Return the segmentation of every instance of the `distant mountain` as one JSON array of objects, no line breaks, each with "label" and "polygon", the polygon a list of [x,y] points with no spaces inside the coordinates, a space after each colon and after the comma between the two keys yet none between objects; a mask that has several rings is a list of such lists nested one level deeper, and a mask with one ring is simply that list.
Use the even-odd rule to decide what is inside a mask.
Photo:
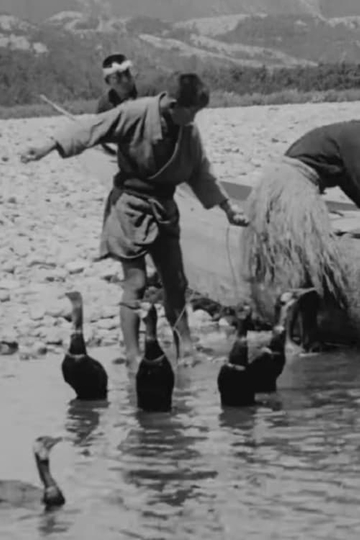
[{"label": "distant mountain", "polygon": [[319,5],[321,14],[326,18],[350,17],[353,16],[360,16],[360,0],[321,0]]},{"label": "distant mountain", "polygon": [[39,22],[60,12],[67,11],[80,11],[93,14],[105,13],[109,16],[125,18],[137,16],[148,16],[173,22],[195,18],[212,17],[239,14],[287,14],[300,15],[307,14],[339,17],[360,14],[360,2],[356,0],[1,0],[0,8],[2,12],[7,13],[32,22]]},{"label": "distant mountain", "polygon": [[341,18],[328,20],[321,18],[306,16],[296,17],[287,15],[281,16],[269,15],[265,17],[261,16],[249,17],[238,21],[233,27],[221,34],[216,35],[217,40],[233,44],[241,43],[250,46],[264,47],[281,52],[296,58],[316,62],[351,62],[358,63],[360,56],[360,18]]},{"label": "distant mountain", "polygon": [[[323,18],[324,4],[331,7],[330,0],[195,0],[119,0],[116,7],[122,6],[123,15],[140,9],[140,4],[152,9],[173,6],[173,13],[181,20],[182,9],[189,5],[187,12],[199,13],[206,10],[208,16],[172,22],[165,20],[166,9],[162,19],[143,15],[134,17],[117,17],[113,15],[114,0],[57,0],[57,5],[65,3],[68,10],[55,13],[39,24],[10,15],[0,15],[0,104],[28,102],[43,84],[55,99],[88,99],[102,91],[101,62],[105,55],[117,51],[123,52],[133,59],[148,87],[155,75],[162,76],[172,70],[204,70],[210,73],[222,68],[240,70],[243,66],[276,68],[315,65],[319,63],[360,62],[360,16]],[[22,0],[10,0],[14,9],[24,7]],[[39,6],[42,0],[26,0],[28,6]],[[55,8],[54,0],[46,0],[48,9]],[[209,16],[211,10],[218,9],[219,16]],[[350,0],[342,0],[343,4],[350,10]],[[20,80],[29,81],[28,85],[13,83]],[[1,6],[9,0],[0,0]]]},{"label": "distant mountain", "polygon": [[74,10],[79,9],[80,5],[76,0],[1,0],[0,7],[2,13],[13,15],[19,18],[33,22],[39,22],[61,11]]}]

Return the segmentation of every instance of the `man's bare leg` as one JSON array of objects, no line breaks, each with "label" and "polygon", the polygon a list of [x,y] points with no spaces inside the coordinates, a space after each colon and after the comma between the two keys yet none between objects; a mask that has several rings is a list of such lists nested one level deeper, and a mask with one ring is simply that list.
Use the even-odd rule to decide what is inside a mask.
[{"label": "man's bare leg", "polygon": [[146,285],[146,268],[144,258],[140,258],[134,260],[122,261],[123,273],[124,273],[123,292],[122,300],[120,310],[120,316],[121,326],[125,348],[126,361],[135,365],[139,363],[142,356],[139,343],[139,335],[140,319],[138,313],[139,302],[143,297]]},{"label": "man's bare leg", "polygon": [[154,245],[151,252],[152,257],[157,270],[160,276],[164,291],[164,302],[165,314],[168,321],[173,330],[175,346],[177,350],[177,355],[179,360],[193,359],[195,355],[195,348],[192,341],[186,308],[186,298],[185,298],[187,283],[183,267],[182,255],[179,240],[175,237],[168,237],[162,234]]}]

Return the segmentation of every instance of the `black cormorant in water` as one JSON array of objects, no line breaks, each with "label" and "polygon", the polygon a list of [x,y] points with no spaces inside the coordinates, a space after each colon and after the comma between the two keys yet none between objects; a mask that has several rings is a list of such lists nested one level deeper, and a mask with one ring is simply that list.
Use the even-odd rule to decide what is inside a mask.
[{"label": "black cormorant in water", "polygon": [[37,506],[41,501],[47,510],[49,509],[62,506],[65,502],[64,496],[50,472],[50,462],[49,458],[50,450],[63,438],[59,437],[56,438],[52,437],[44,436],[36,438],[33,448],[34,455],[40,479],[43,485],[43,489],[17,480],[6,480],[0,481],[0,510],[3,506],[24,507],[30,507]]},{"label": "black cormorant in water", "polygon": [[142,410],[163,412],[171,410],[172,404],[172,396],[174,385],[174,373],[171,364],[160,345],[157,338],[157,311],[155,305],[152,304],[143,320],[145,323],[145,347],[144,356],[140,363],[136,376],[136,390],[138,407]]},{"label": "black cormorant in water", "polygon": [[87,353],[83,332],[83,307],[82,296],[78,291],[66,293],[66,295],[72,303],[72,322],[73,326],[71,335],[69,348],[62,363],[62,371],[64,379],[75,391],[78,399],[83,400],[102,400],[107,398],[108,376],[103,366],[96,360],[90,357]]},{"label": "black cormorant in water", "polygon": [[317,297],[316,289],[311,288],[306,289],[295,289],[281,294],[277,301],[275,309],[275,323],[273,327],[271,339],[269,345],[261,348],[259,352],[249,365],[248,370],[252,380],[252,384],[256,393],[268,393],[276,391],[276,382],[283,370],[286,360],[286,347],[290,347],[294,349],[300,349],[298,345],[293,341],[293,335],[294,327],[299,311],[301,305],[307,295]]},{"label": "black cormorant in water", "polygon": [[251,311],[249,307],[245,305],[241,310],[237,312],[237,331],[234,343],[228,357],[228,362],[222,366],[218,375],[217,383],[222,405],[224,406],[239,407],[251,405],[255,403],[255,392],[250,374],[248,370],[249,363],[248,354],[248,350],[247,333],[251,326]]}]

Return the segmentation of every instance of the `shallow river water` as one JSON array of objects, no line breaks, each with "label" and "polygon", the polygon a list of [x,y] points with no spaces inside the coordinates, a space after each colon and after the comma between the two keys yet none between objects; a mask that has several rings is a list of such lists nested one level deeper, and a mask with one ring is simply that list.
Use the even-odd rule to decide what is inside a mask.
[{"label": "shallow river water", "polygon": [[219,363],[211,362],[178,371],[173,412],[169,414],[138,413],[133,388],[134,382],[124,366],[113,362],[117,351],[97,351],[110,376],[109,402],[105,405],[80,404],[73,401],[73,392],[63,381],[60,372],[61,357],[25,362],[9,357],[0,359],[0,479],[19,479],[39,485],[31,449],[33,438],[43,434],[61,434],[67,438],[52,451],[51,468],[66,497],[66,506],[48,514],[40,507],[33,509],[0,509],[0,540],[35,540],[44,538],[64,540],[166,540],[312,539],[360,539],[360,361],[356,354],[334,353],[297,359],[284,372],[277,395],[270,398],[260,396],[260,404],[249,409],[221,411],[216,384]]}]

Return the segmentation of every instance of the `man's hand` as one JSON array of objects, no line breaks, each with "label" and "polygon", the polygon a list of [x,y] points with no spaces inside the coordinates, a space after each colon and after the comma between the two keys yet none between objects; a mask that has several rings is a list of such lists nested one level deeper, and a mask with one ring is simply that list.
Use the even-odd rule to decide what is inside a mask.
[{"label": "man's hand", "polygon": [[244,227],[249,225],[249,221],[244,212],[240,209],[238,205],[227,200],[220,204],[220,207],[223,209],[227,216],[228,220],[231,225],[240,226]]},{"label": "man's hand", "polygon": [[37,146],[30,146],[25,149],[21,152],[20,157],[21,162],[26,163],[32,161],[36,161],[41,159],[54,150],[56,146],[55,141],[50,140],[45,143]]}]

